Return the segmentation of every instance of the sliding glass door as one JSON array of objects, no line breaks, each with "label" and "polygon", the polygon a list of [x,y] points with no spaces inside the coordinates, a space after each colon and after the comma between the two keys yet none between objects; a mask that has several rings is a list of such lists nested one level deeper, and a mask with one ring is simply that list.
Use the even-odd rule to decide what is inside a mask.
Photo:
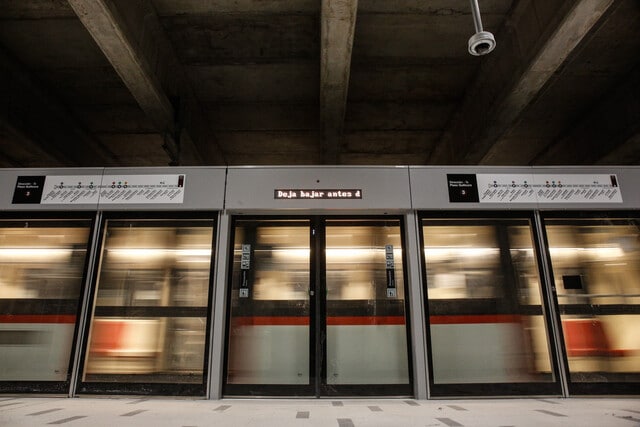
[{"label": "sliding glass door", "polygon": [[322,381],[323,395],[411,395],[405,304],[405,300],[402,231],[399,220],[376,220],[328,219],[326,223],[325,239],[326,249],[324,314],[323,318],[326,336]]},{"label": "sliding glass door", "polygon": [[182,395],[205,395],[207,349],[210,314],[211,263],[213,256],[214,219],[206,215],[172,216],[165,212],[163,215],[109,215],[103,220],[99,264],[97,270],[81,375],[77,390],[81,393],[116,393]]},{"label": "sliding glass door", "polygon": [[311,330],[312,294],[314,290],[311,271],[311,225],[309,220],[257,219],[253,220],[235,220],[234,226],[233,266],[231,277],[225,393],[245,395],[263,394],[268,395],[310,395],[314,393],[313,381],[314,375]]},{"label": "sliding glass door", "polygon": [[0,392],[48,392],[67,393],[70,385],[72,359],[86,268],[92,221],[87,215],[66,214],[47,217],[32,213],[28,215],[0,218]]},{"label": "sliding glass door", "polygon": [[225,381],[223,393],[227,395],[287,395],[294,396],[369,395],[411,395],[411,390],[404,295],[405,291],[401,220],[397,218],[235,218],[233,224],[234,250],[230,288]]},{"label": "sliding glass door", "polygon": [[540,255],[533,236],[533,218],[527,215],[436,213],[421,215],[426,303],[428,318],[428,341],[431,396],[562,394],[550,338],[549,319],[543,303],[545,298],[538,261]]},{"label": "sliding glass door", "polygon": [[580,214],[556,213],[544,213],[544,220],[562,329],[564,347],[569,376],[569,394],[640,394],[640,218],[633,214],[596,212]]}]

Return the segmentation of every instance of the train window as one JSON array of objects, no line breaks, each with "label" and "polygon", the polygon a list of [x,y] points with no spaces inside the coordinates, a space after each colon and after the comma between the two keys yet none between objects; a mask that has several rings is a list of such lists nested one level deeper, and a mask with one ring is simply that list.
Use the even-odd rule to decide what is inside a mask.
[{"label": "train window", "polygon": [[126,383],[204,384],[205,347],[213,237],[213,219],[160,220],[133,220],[105,219],[100,262],[82,381],[86,383]]},{"label": "train window", "polygon": [[582,218],[544,219],[560,313],[571,383],[605,382],[610,383],[640,383],[640,221],[632,218]]},{"label": "train window", "polygon": [[[69,380],[70,361],[79,301],[81,293],[91,220],[32,220],[26,221],[0,220],[0,381],[31,381],[64,382]],[[40,390],[37,386],[29,391]]]},{"label": "train window", "polygon": [[530,219],[504,218],[422,218],[422,225],[430,334],[432,382],[436,384],[505,384],[555,381],[550,355],[548,335],[543,313],[539,272],[534,249]]}]

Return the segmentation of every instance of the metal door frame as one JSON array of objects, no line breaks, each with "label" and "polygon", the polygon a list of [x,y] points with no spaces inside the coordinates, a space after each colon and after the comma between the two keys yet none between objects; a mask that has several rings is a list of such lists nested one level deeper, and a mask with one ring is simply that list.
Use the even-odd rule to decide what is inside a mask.
[{"label": "metal door frame", "polygon": [[[433,398],[463,397],[516,396],[563,396],[563,372],[558,362],[556,338],[552,311],[549,307],[549,293],[545,284],[544,257],[538,238],[538,228],[533,211],[487,211],[475,210],[473,211],[419,211],[417,217],[420,249],[422,284],[424,296],[424,303],[426,328],[428,380],[429,396]],[[498,221],[502,219],[520,219],[529,221],[535,258],[540,279],[541,302],[540,306],[545,325],[550,362],[554,381],[550,382],[478,383],[468,383],[434,384],[433,355],[430,328],[429,303],[427,285],[427,265],[424,252],[425,242],[422,224],[423,219],[439,219],[443,220],[454,219],[467,220],[471,223],[475,220],[485,219]]]},{"label": "metal door frame", "polygon": [[[206,396],[208,392],[211,340],[210,332],[212,325],[213,286],[215,258],[218,251],[216,245],[217,241],[218,213],[210,211],[151,211],[147,212],[141,211],[128,212],[124,211],[113,211],[105,212],[99,211],[97,215],[99,222],[96,228],[97,237],[95,241],[91,279],[83,309],[83,328],[82,333],[78,340],[79,354],[75,359],[74,383],[69,395],[89,394],[148,395],[173,396]],[[212,250],[209,268],[208,290],[205,332],[203,374],[203,379],[201,383],[186,383],[182,384],[155,382],[133,382],[129,383],[113,382],[86,382],[82,381],[88,348],[88,339],[91,326],[99,276],[101,268],[102,258],[101,250],[104,240],[107,220],[151,221],[156,220],[168,223],[172,221],[191,220],[211,220],[213,229],[211,246]]]},{"label": "metal door frame", "polygon": [[547,263],[547,282],[551,291],[549,295],[550,306],[553,313],[554,332],[556,336],[556,345],[559,356],[559,363],[563,378],[564,396],[599,395],[640,395],[640,382],[575,382],[571,381],[568,357],[561,320],[560,307],[557,294],[557,286],[555,282],[549,247],[548,238],[545,221],[547,219],[569,220],[574,219],[582,219],[595,221],[615,219],[624,220],[635,219],[640,222],[640,213],[636,211],[622,210],[586,211],[557,211],[551,210],[538,212],[539,232]]},{"label": "metal door frame", "polygon": [[82,269],[82,278],[80,282],[76,312],[76,318],[70,352],[66,381],[0,381],[0,393],[50,393],[71,395],[73,391],[73,382],[75,378],[77,355],[80,349],[79,338],[82,334],[83,308],[88,292],[88,283],[91,272],[94,247],[96,243],[95,236],[97,220],[95,212],[83,211],[62,212],[58,211],[9,211],[0,213],[0,219],[28,222],[51,221],[88,221],[88,234],[85,259]]},{"label": "metal door frame", "polygon": [[[408,279],[409,274],[407,260],[405,219],[404,215],[233,215],[230,220],[228,253],[232,253],[234,249],[235,228],[237,221],[290,220],[309,220],[310,244],[310,264],[309,268],[311,293],[309,323],[310,367],[309,365],[310,382],[308,386],[284,385],[226,384],[229,350],[230,307],[233,275],[233,256],[228,256],[227,265],[228,271],[226,283],[226,325],[224,335],[224,353],[221,370],[221,389],[219,394],[213,393],[212,398],[252,396],[293,396],[318,398],[336,396],[388,396],[392,397],[413,395],[414,390],[412,342]],[[352,385],[332,385],[326,383],[326,349],[324,339],[326,335],[326,265],[325,250],[326,244],[325,235],[328,220],[369,220],[379,222],[390,219],[398,222],[403,250],[402,262],[403,272],[405,327],[407,342],[408,372],[408,383],[400,385],[374,384]]]}]

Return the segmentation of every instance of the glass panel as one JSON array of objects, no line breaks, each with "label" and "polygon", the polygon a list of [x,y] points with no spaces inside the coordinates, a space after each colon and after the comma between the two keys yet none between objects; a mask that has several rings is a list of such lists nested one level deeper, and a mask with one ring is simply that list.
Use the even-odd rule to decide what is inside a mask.
[{"label": "glass panel", "polygon": [[206,329],[209,293],[209,279],[212,254],[213,220],[138,221],[106,220],[100,266],[83,381],[88,382],[170,383],[186,383],[201,384],[203,380]]},{"label": "glass panel", "polygon": [[327,373],[327,384],[409,384],[406,326],[404,306],[404,276],[402,259],[401,230],[399,220],[378,221],[362,220],[328,220],[326,230],[326,245]]},{"label": "glass panel", "polygon": [[309,384],[309,325],[310,303],[309,299],[310,279],[310,229],[308,221],[237,221],[235,229],[233,268],[231,290],[231,309],[229,337],[227,376],[227,384]]},{"label": "glass panel", "polygon": [[423,219],[424,254],[426,262],[432,367],[434,384],[548,382],[554,381],[549,352],[549,347],[541,303],[540,281],[532,241],[531,228],[528,220],[493,219]]},{"label": "glass panel", "polygon": [[28,222],[10,221],[0,221],[0,381],[67,381],[77,313],[90,228],[90,221],[47,221],[29,220]]},{"label": "glass panel", "polygon": [[561,220],[546,219],[545,221],[569,367],[571,382],[640,382],[640,228],[637,220],[585,220],[581,219]]}]

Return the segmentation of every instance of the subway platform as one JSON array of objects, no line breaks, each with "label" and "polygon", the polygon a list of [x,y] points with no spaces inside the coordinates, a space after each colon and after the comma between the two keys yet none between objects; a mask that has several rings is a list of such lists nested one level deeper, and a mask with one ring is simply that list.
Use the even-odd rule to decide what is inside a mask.
[{"label": "subway platform", "polygon": [[92,397],[66,398],[11,396],[0,396],[0,426],[15,427],[58,425],[66,427],[110,427],[115,426],[158,427],[233,426],[280,427],[331,426],[340,427],[411,426],[434,427],[489,426],[493,427],[522,426],[562,426],[627,427],[640,426],[640,398],[503,399],[447,400],[371,399],[254,399],[197,400],[154,398]]}]

